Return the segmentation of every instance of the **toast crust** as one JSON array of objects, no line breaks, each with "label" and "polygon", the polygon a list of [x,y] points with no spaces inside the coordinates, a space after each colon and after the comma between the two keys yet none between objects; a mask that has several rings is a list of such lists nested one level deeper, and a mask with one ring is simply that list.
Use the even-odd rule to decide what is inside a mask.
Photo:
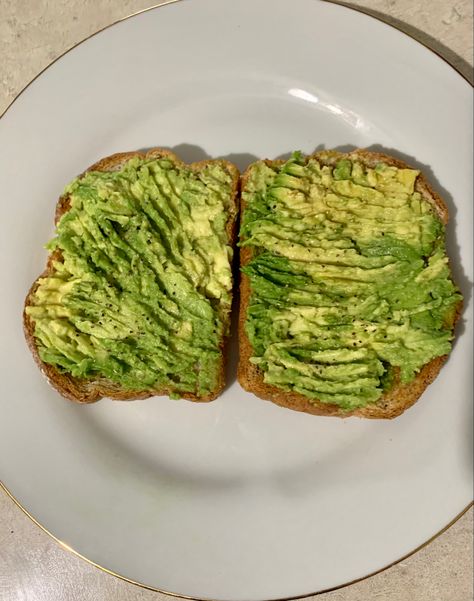
[{"label": "toast crust", "polygon": [[[245,330],[246,315],[250,299],[251,290],[249,278],[241,272],[239,322],[239,343],[240,353],[238,369],[238,380],[242,387],[262,399],[271,401],[280,406],[315,415],[346,417],[353,416],[376,419],[391,419],[400,415],[417,401],[426,388],[437,376],[448,356],[436,357],[421,368],[415,379],[407,384],[402,384],[396,372],[395,385],[376,402],[350,411],[344,410],[337,405],[310,399],[303,395],[292,391],[286,391],[273,385],[264,382],[263,373],[259,368],[250,362],[253,350]],[[385,154],[360,149],[347,153],[333,151],[321,151],[307,158],[313,158],[325,165],[333,165],[343,158],[353,161],[357,160],[367,167],[375,167],[379,161],[398,168],[413,168],[404,162]],[[415,183],[415,190],[421,193],[422,197],[429,202],[444,225],[448,222],[449,215],[448,210],[443,200],[432,188],[421,172]],[[244,247],[240,254],[240,266],[244,266],[252,260],[253,253],[252,248]],[[249,173],[250,166],[242,176],[241,189],[245,189]],[[457,305],[453,327],[461,315],[462,301]],[[273,161],[265,160],[266,165],[282,165],[284,161]],[[246,204],[241,195],[241,217],[246,210]]]},{"label": "toast crust", "polygon": [[[168,395],[174,392],[173,388],[134,390],[124,389],[119,385],[105,378],[89,379],[78,378],[66,373],[61,373],[53,366],[42,361],[39,355],[34,335],[34,322],[26,313],[25,308],[32,304],[32,297],[39,284],[39,279],[49,276],[54,272],[53,261],[61,258],[61,253],[55,252],[50,255],[45,269],[32,285],[25,299],[23,314],[23,327],[26,341],[36,363],[51,385],[65,398],[80,403],[91,403],[105,397],[117,400],[137,400],[155,396]],[[126,162],[135,157],[150,159],[168,158],[180,168],[186,164],[171,151],[155,147],[146,152],[131,152],[117,153],[101,159],[85,171],[119,171]],[[227,168],[232,177],[232,190],[231,207],[226,227],[228,243],[231,247],[235,246],[237,232],[238,198],[240,183],[240,174],[236,166],[228,161],[219,159],[192,163],[186,166],[194,171],[199,171],[209,164],[219,163]],[[222,338],[220,345],[221,360],[218,383],[214,391],[203,397],[193,393],[183,393],[182,398],[192,401],[201,402],[211,401],[218,397],[225,385],[226,344],[228,339]],[[57,224],[62,216],[70,207],[69,195],[59,197],[55,212],[55,224]]]}]

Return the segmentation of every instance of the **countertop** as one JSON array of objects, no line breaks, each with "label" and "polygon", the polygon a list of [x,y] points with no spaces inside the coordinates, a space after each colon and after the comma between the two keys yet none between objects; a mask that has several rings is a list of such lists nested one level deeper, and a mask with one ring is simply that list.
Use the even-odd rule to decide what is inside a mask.
[{"label": "countertop", "polygon": [[[0,601],[164,601],[172,598],[136,587],[99,570],[65,550],[34,524],[4,493],[0,491]],[[60,54],[95,31],[125,16],[158,3],[143,0],[47,0],[0,0],[0,114],[31,79]],[[473,513],[471,508],[452,526],[417,553],[379,574],[345,588],[317,596],[317,601],[469,601],[473,599]],[[472,81],[473,37],[473,6],[470,0],[357,0],[346,4],[361,8],[395,25],[435,50]]]}]

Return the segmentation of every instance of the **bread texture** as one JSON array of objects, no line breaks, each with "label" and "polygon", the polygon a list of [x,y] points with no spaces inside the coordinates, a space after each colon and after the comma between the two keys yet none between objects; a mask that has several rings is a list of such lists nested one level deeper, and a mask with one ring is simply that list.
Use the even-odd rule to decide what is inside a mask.
[{"label": "bread texture", "polygon": [[[430,383],[436,378],[448,356],[436,357],[421,368],[414,380],[406,384],[401,384],[397,367],[393,386],[377,402],[352,410],[344,410],[337,405],[310,399],[301,394],[274,386],[264,382],[263,372],[249,361],[254,352],[245,330],[246,319],[251,293],[250,279],[242,272],[240,289],[239,334],[240,355],[238,369],[238,379],[243,388],[264,400],[268,400],[280,406],[315,415],[344,417],[355,416],[363,418],[388,419],[397,417],[416,402]],[[402,161],[382,153],[359,149],[348,153],[342,153],[334,151],[321,151],[311,156],[323,165],[333,166],[341,159],[357,161],[367,167],[375,167],[379,162],[399,168],[413,168]],[[430,204],[442,223],[446,225],[449,217],[447,208],[443,200],[432,188],[421,172],[415,183],[415,190]],[[241,251],[240,260],[241,267],[247,265],[253,257],[253,248],[245,247]],[[245,190],[251,165],[242,176],[241,189]],[[462,301],[457,306],[452,328],[461,315]],[[264,161],[270,166],[280,166],[285,161]],[[246,202],[241,197],[241,217],[246,209]]]},{"label": "bread texture", "polygon": [[[176,390],[169,388],[134,390],[125,389],[116,383],[104,378],[90,379],[77,378],[67,373],[60,372],[55,366],[43,362],[39,355],[34,333],[35,323],[23,310],[23,324],[26,341],[36,363],[51,385],[64,397],[79,403],[91,403],[105,397],[117,400],[129,400],[142,399],[154,396],[172,394]],[[144,152],[127,152],[115,154],[102,159],[89,167],[86,171],[119,171],[131,158],[156,159],[165,158],[182,167],[186,165],[172,152],[158,147]],[[226,224],[227,241],[229,246],[234,247],[236,240],[236,229],[238,210],[238,198],[240,174],[236,166],[225,160],[195,162],[187,166],[194,171],[201,170],[210,163],[219,163],[227,169],[232,178],[232,191],[231,206]],[[199,396],[193,393],[183,393],[182,398],[200,402],[213,401],[220,393],[225,385],[226,338],[222,338],[220,342],[221,357],[218,383],[214,390],[205,396]],[[38,286],[39,279],[52,275],[54,271],[53,261],[61,259],[61,253],[56,251],[50,255],[45,269],[32,285],[25,299],[24,309],[33,303],[32,298]],[[55,225],[70,208],[70,198],[66,195],[60,197],[56,205]]]}]

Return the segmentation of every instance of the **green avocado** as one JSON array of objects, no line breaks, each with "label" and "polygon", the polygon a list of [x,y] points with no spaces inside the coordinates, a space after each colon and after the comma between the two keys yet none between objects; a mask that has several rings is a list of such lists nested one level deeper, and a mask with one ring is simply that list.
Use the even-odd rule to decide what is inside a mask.
[{"label": "green avocado", "polygon": [[133,158],[117,172],[89,172],[72,182],[65,190],[70,199],[70,207],[57,224],[56,236],[47,246],[51,252],[60,251],[60,259],[55,261],[53,274],[41,279],[26,311],[34,323],[38,351],[42,360],[78,378],[105,377],[125,388],[138,390],[166,388],[173,390],[175,397],[183,393],[194,393],[201,396],[215,389],[221,366],[220,344],[228,328],[232,284],[231,263],[233,250],[228,244],[226,229],[232,195],[232,178],[224,164],[214,161],[198,171],[179,165],[165,158],[153,159]]},{"label": "green avocado", "polygon": [[245,326],[253,351],[252,362],[261,369],[266,383],[350,410],[376,402],[392,383],[396,367],[403,383],[411,381],[422,367],[432,359],[450,352],[455,309],[462,297],[451,280],[444,240],[444,227],[429,205],[414,188],[419,171],[409,169],[399,169],[382,163],[372,170],[356,160],[342,159],[333,168],[295,152],[291,159],[281,166],[257,162],[250,170],[243,198],[246,205],[241,226],[241,246],[253,248],[253,258],[242,270],[249,278],[251,291]]}]

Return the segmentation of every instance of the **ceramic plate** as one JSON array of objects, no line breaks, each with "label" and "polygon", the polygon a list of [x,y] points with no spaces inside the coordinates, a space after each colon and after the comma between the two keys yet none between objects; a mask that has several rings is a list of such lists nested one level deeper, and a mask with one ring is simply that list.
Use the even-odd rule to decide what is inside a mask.
[{"label": "ceramic plate", "polygon": [[[137,15],[99,33],[66,54],[35,80],[0,120],[1,262],[0,332],[1,342],[0,476],[14,497],[53,535],[90,560],[122,576],[154,588],[190,596],[227,600],[259,600],[303,595],[342,585],[381,569],[423,544],[465,508],[472,496],[471,414],[472,148],[472,91],[470,85],[440,58],[410,38],[372,18],[339,5],[315,0],[185,0]],[[243,168],[257,157],[278,157],[296,149],[368,147],[382,149],[424,169],[435,188],[443,194],[452,215],[447,237],[456,277],[466,296],[466,308],[455,348],[440,376],[414,407],[392,422],[320,418],[285,410],[244,392],[235,381],[235,345],[227,390],[216,402],[202,405],[159,398],[131,403],[105,400],[88,407],[67,402],[51,389],[35,366],[23,340],[21,316],[24,295],[45,264],[44,242],[51,236],[55,201],[66,182],[99,158],[115,152],[155,146],[172,147],[185,161],[226,156]]]}]

